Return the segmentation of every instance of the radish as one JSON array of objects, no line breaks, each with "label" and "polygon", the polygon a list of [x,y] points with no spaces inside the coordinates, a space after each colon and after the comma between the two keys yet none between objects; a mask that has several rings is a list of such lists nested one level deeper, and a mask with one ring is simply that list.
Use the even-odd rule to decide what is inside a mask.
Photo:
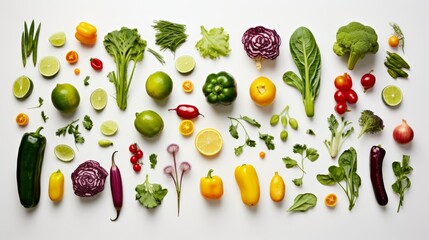
[{"label": "radish", "polygon": [[111,188],[113,203],[117,213],[116,218],[112,219],[111,220],[111,221],[115,221],[118,219],[123,202],[123,192],[121,174],[119,169],[115,163],[114,158],[114,156],[117,151],[115,151],[112,155],[112,164],[110,170],[110,180]]}]

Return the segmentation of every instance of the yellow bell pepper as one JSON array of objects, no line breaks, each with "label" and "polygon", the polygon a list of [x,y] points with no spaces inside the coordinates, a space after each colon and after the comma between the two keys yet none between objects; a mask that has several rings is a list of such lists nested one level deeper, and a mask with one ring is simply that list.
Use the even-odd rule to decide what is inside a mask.
[{"label": "yellow bell pepper", "polygon": [[259,179],[256,171],[252,164],[244,164],[243,165],[237,166],[234,173],[236,181],[240,191],[241,197],[243,203],[249,206],[255,206],[259,202],[260,196],[260,188]]},{"label": "yellow bell pepper", "polygon": [[207,199],[220,199],[222,196],[224,191],[223,188],[223,183],[222,179],[218,176],[212,176],[213,169],[210,169],[206,177],[202,177],[200,180],[200,191],[202,196]]},{"label": "yellow bell pepper", "polygon": [[52,173],[49,179],[49,186],[48,190],[49,198],[54,202],[58,202],[61,200],[62,200],[64,192],[64,175],[60,170],[56,170],[58,171]]},{"label": "yellow bell pepper", "polygon": [[92,25],[86,22],[81,22],[80,24],[76,26],[76,31],[75,35],[76,39],[80,41],[83,44],[88,45],[92,45],[96,43],[97,35],[97,28]]},{"label": "yellow bell pepper", "polygon": [[279,202],[283,200],[285,195],[285,184],[283,178],[277,173],[279,172],[275,172],[270,182],[270,196],[273,202]]}]

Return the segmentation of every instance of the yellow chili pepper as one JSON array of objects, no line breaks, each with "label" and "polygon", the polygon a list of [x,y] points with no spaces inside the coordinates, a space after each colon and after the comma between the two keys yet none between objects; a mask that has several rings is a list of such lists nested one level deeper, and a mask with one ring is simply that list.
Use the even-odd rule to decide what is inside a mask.
[{"label": "yellow chili pepper", "polygon": [[255,206],[259,202],[260,196],[260,190],[259,179],[256,171],[252,164],[244,164],[243,165],[236,167],[234,174],[238,186],[240,190],[241,198],[243,203],[249,206]]},{"label": "yellow chili pepper", "polygon": [[220,199],[222,196],[224,191],[223,188],[223,183],[222,179],[218,176],[212,176],[213,169],[210,169],[206,177],[202,177],[200,180],[200,191],[202,196],[207,199]]},{"label": "yellow chili pepper", "polygon": [[279,172],[275,172],[274,175],[271,180],[270,185],[270,195],[271,199],[275,202],[279,202],[283,200],[285,195],[285,184],[283,178],[277,173]]},{"label": "yellow chili pepper", "polygon": [[54,202],[58,202],[63,198],[64,190],[64,177],[63,173],[59,170],[56,170],[58,171],[52,173],[49,179],[49,189],[48,187],[49,198]]},{"label": "yellow chili pepper", "polygon": [[93,45],[96,43],[97,35],[97,31],[96,27],[86,22],[81,22],[78,26],[77,24],[75,36],[77,40],[79,40],[82,44],[89,45]]}]

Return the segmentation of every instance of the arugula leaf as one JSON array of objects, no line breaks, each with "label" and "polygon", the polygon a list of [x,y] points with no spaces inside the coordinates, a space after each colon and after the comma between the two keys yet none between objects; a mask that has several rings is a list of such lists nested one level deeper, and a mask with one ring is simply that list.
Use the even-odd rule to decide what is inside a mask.
[{"label": "arugula leaf", "polygon": [[46,116],[44,111],[41,111],[41,115],[44,122],[46,123],[49,118],[49,117]]},{"label": "arugula leaf", "polygon": [[137,192],[136,196],[136,200],[138,200],[140,204],[149,209],[154,208],[155,208],[161,204],[164,198],[168,192],[168,190],[164,188],[159,184],[154,184],[150,183],[148,179],[149,179],[147,174],[145,182],[136,186],[135,191]]},{"label": "arugula leaf", "polygon": [[43,105],[44,101],[45,100],[41,97],[39,97],[38,100],[39,105],[32,107],[29,109],[39,108]]},{"label": "arugula leaf", "polygon": [[153,153],[154,154],[152,154],[149,156],[150,166],[151,169],[154,169],[157,163],[157,155]]},{"label": "arugula leaf", "polygon": [[205,58],[209,57],[212,59],[220,58],[222,56],[228,56],[231,51],[229,44],[229,33],[224,32],[224,28],[220,27],[221,28],[213,28],[207,31],[204,26],[200,26],[202,37],[196,44],[195,47],[199,52],[201,56]]},{"label": "arugula leaf", "polygon": [[405,194],[411,186],[411,180],[406,176],[409,174],[413,171],[413,169],[409,164],[410,156],[408,155],[403,155],[402,161],[402,165],[401,167],[401,163],[396,161],[392,163],[392,168],[394,173],[397,178],[397,179],[392,185],[392,189],[395,193],[399,194],[399,198],[400,197],[398,206],[397,211],[398,213],[403,203],[405,196]]},{"label": "arugula leaf", "polygon": [[92,129],[93,125],[93,121],[91,120],[90,116],[86,115],[84,117],[84,121],[83,119],[82,123],[85,129],[89,130],[88,131]]},{"label": "arugula leaf", "polygon": [[302,194],[299,194],[295,197],[293,205],[286,211],[290,212],[304,212],[316,206],[317,202],[317,198],[314,194],[310,193],[306,193]]}]

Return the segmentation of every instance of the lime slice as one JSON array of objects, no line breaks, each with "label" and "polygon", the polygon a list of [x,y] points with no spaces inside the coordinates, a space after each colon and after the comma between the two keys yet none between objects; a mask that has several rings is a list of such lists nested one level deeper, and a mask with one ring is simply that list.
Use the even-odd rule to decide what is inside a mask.
[{"label": "lime slice", "polygon": [[107,94],[105,90],[101,88],[98,88],[93,91],[90,96],[90,102],[92,106],[95,110],[100,111],[104,109],[107,104]]},{"label": "lime slice", "polygon": [[54,151],[55,154],[58,159],[64,162],[69,162],[73,160],[75,156],[75,152],[74,151],[69,145],[63,144],[59,144],[55,146]]},{"label": "lime slice", "polygon": [[118,129],[118,125],[115,121],[111,120],[106,120],[108,121],[103,122],[101,126],[100,125],[100,130],[103,135],[107,136],[111,136],[115,134],[117,134],[116,133]]},{"label": "lime slice", "polygon": [[181,56],[176,59],[175,66],[178,72],[185,74],[191,72],[194,68],[196,63],[193,57],[188,55],[184,55],[182,56]]},{"label": "lime slice", "polygon": [[49,78],[54,76],[59,72],[60,68],[60,63],[58,59],[56,57],[52,56],[47,56],[43,58],[42,58],[39,63],[39,71],[42,76],[47,77]]},{"label": "lime slice", "polygon": [[24,99],[30,96],[32,92],[33,88],[33,83],[29,77],[23,75],[19,77],[14,81],[12,90],[14,95],[17,99]]},{"label": "lime slice", "polygon": [[388,85],[390,86],[386,86],[382,91],[382,99],[385,104],[391,107],[394,107],[399,105],[402,101],[403,95],[402,96],[402,92],[399,87],[392,85]]},{"label": "lime slice", "polygon": [[48,39],[51,44],[52,45],[56,47],[60,47],[64,45],[66,41],[66,34],[63,32],[57,32],[50,36]]}]

